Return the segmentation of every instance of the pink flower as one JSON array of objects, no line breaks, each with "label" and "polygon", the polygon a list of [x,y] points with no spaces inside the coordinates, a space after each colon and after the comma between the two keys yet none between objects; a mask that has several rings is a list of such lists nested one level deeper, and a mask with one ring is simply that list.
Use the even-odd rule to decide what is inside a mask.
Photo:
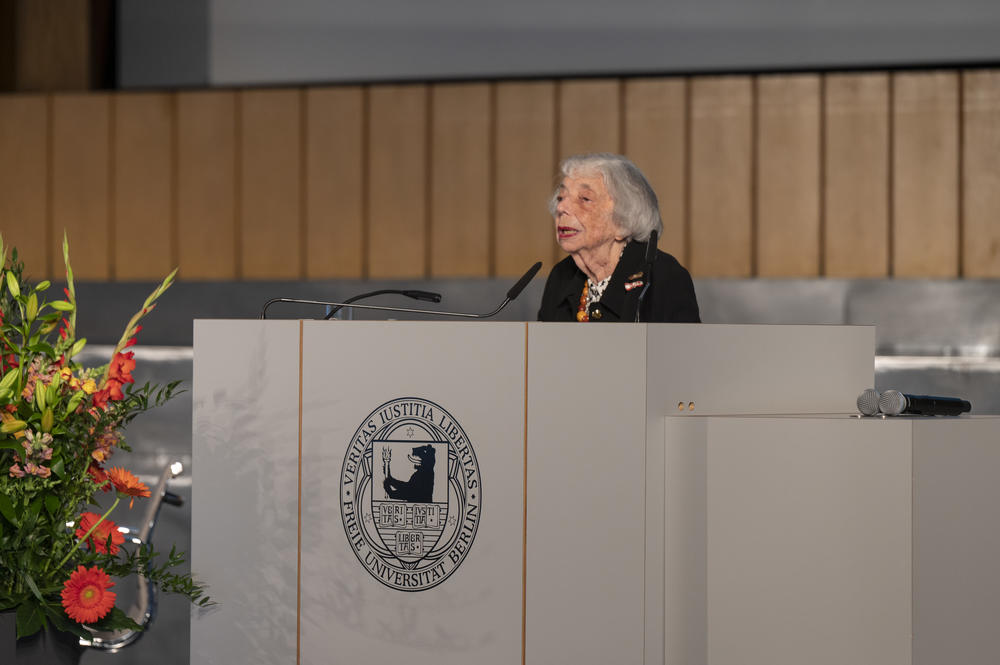
[{"label": "pink flower", "polygon": [[22,478],[26,476],[25,471],[21,468],[19,464],[16,463],[10,467],[9,472],[10,477]]}]

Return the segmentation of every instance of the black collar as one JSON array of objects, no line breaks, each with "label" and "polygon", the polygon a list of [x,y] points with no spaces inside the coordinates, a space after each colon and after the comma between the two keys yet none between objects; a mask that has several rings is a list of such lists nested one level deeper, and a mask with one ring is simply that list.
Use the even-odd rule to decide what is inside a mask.
[{"label": "black collar", "polygon": [[[621,320],[627,311],[634,313],[639,294],[642,290],[642,284],[627,290],[626,285],[646,281],[648,276],[643,274],[646,249],[646,242],[629,241],[626,245],[605,291],[600,300],[600,306]],[[577,312],[583,288],[587,278],[585,274],[577,267],[575,278],[568,285],[564,299],[569,302],[571,311]]]}]

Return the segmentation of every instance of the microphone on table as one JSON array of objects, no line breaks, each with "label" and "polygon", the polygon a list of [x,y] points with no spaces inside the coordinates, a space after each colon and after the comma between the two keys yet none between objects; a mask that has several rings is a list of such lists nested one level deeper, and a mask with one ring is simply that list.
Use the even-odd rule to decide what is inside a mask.
[{"label": "microphone on table", "polygon": [[957,398],[949,397],[904,394],[896,390],[889,390],[882,393],[879,399],[879,408],[882,413],[895,416],[900,415],[957,416],[962,413],[971,411],[971,402]]},{"label": "microphone on table", "polygon": [[858,411],[865,416],[873,416],[878,415],[880,411],[879,404],[880,392],[870,388],[863,391],[858,397],[856,402]]},{"label": "microphone on table", "polygon": [[[423,314],[443,316],[480,319],[495,316],[519,295],[542,267],[542,262],[538,261],[508,290],[505,298],[493,311],[481,314],[380,306],[355,304],[350,301],[372,294],[364,294],[346,302],[335,302],[288,298],[274,298],[267,301],[261,310],[260,319],[266,319],[266,311],[271,305],[278,302],[317,305],[339,308],[344,307],[390,312]],[[438,300],[432,300],[436,303],[440,298],[439,294],[428,292],[412,291],[398,292],[403,295],[414,294],[421,294],[420,296],[408,295],[417,299],[428,300],[432,299],[424,296],[437,296]]]}]

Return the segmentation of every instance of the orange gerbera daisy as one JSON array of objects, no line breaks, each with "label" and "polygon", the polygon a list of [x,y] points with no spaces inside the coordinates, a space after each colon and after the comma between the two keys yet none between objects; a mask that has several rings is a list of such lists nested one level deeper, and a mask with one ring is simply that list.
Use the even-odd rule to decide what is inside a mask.
[{"label": "orange gerbera daisy", "polygon": [[80,623],[90,623],[100,620],[110,612],[114,605],[116,594],[107,590],[114,585],[111,579],[103,570],[96,566],[89,568],[80,565],[70,576],[65,583],[61,593],[62,599],[62,604],[70,618]]},{"label": "orange gerbera daisy", "polygon": [[[118,531],[117,525],[112,521],[106,519],[98,523],[100,516],[92,512],[84,512],[81,516],[78,527],[75,533],[77,538],[83,538],[89,530],[97,524],[86,543],[96,552],[114,555],[118,553],[120,545],[124,543],[124,535]],[[111,540],[108,542],[109,536]]]},{"label": "orange gerbera daisy", "polygon": [[143,497],[150,497],[150,490],[144,483],[140,482],[138,478],[128,470],[118,467],[112,467],[108,473],[111,481],[118,492],[132,497],[129,508],[131,508],[134,502],[134,498],[138,496]]}]

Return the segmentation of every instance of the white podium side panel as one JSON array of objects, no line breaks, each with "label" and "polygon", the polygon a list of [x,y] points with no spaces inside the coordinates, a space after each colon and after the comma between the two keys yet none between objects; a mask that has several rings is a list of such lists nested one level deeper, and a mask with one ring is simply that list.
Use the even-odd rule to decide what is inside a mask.
[{"label": "white podium side panel", "polygon": [[848,663],[907,665],[911,662],[911,431],[909,421],[888,422],[847,418],[709,418],[707,433],[707,661],[708,665],[841,665]]},{"label": "white podium side panel", "polygon": [[[525,323],[361,322],[305,322],[303,343],[302,482],[302,551],[301,662],[382,665],[390,663],[511,665],[521,660],[525,397]],[[456,486],[434,484],[435,497],[443,487],[451,521],[438,526],[442,542],[452,533],[458,545],[443,556],[431,549],[433,536],[414,536],[410,513],[399,513],[409,535],[380,520],[386,504],[382,449],[389,450],[390,472],[401,479],[416,470],[407,459],[425,444],[435,448],[434,474],[464,479],[465,514],[455,505]],[[411,574],[375,560],[376,549],[420,548]],[[464,552],[466,557],[456,567],[450,557]],[[473,466],[466,450],[469,442],[476,458]],[[353,489],[368,483],[359,500]],[[433,437],[451,434],[450,445]],[[342,514],[353,515],[346,531]],[[475,524],[475,537],[466,528]]]},{"label": "white podium side panel", "polygon": [[856,396],[863,390],[874,385],[875,330],[874,326],[648,324],[648,351],[651,401],[650,417],[668,415],[782,414],[854,413]]},{"label": "white podium side panel", "polygon": [[526,615],[525,656],[526,665],[550,665],[588,663],[644,663],[644,539],[645,373],[646,325],[584,326],[567,323],[530,323],[529,328],[528,398]]},{"label": "white podium side panel", "polygon": [[210,595],[220,604],[207,612],[194,612],[191,625],[191,663],[227,665],[237,663],[268,665],[295,662],[297,487],[298,321],[198,321],[194,322],[192,540],[191,568],[209,585]]},{"label": "white podium side panel", "polygon": [[914,493],[914,611],[913,615],[914,665],[934,665],[947,662],[968,665],[987,665],[1000,661],[1000,576],[997,571],[1000,554],[1000,418],[960,418],[913,419]]}]

